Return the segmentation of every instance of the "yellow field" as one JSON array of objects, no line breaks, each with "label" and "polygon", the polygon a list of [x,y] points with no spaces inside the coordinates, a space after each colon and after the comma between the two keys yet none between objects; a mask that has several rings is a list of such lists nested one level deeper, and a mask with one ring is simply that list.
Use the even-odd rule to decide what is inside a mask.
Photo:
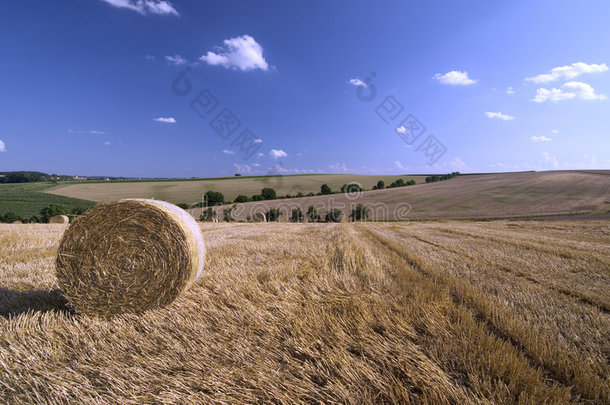
[{"label": "yellow field", "polygon": [[278,196],[295,195],[299,192],[306,194],[310,192],[318,193],[322,184],[327,184],[335,191],[339,191],[342,185],[351,182],[358,182],[366,189],[371,189],[379,180],[383,180],[388,185],[401,177],[404,181],[413,179],[418,183],[425,183],[425,176],[367,175],[337,174],[317,174],[313,175],[280,176],[270,177],[242,177],[180,181],[160,181],[104,183],[83,183],[56,187],[46,192],[67,197],[83,199],[93,201],[112,201],[124,198],[153,198],[175,203],[184,203],[193,204],[202,201],[203,195],[210,190],[223,193],[226,199],[234,200],[240,193],[249,197],[260,194],[262,188],[272,188],[276,190]]},{"label": "yellow field", "polygon": [[206,271],[195,286],[168,307],[139,316],[125,315],[107,321],[69,312],[55,287],[54,256],[65,225],[0,225],[0,403],[173,403],[346,403],[511,404],[610,403],[610,227],[608,221],[536,222],[503,221],[482,223],[456,222],[332,224],[203,224],[202,229],[209,248]]}]

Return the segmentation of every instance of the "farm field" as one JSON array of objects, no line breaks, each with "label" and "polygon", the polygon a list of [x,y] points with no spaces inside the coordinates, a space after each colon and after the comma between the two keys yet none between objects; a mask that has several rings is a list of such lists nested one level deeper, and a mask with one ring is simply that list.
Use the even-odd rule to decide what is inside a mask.
[{"label": "farm field", "polygon": [[0,184],[0,215],[10,212],[25,218],[39,214],[40,210],[49,204],[60,204],[67,208],[69,212],[73,208],[80,208],[87,209],[93,206],[94,202],[45,193],[42,191],[54,186],[50,183],[23,183],[19,184]]},{"label": "farm field", "polygon": [[[376,220],[433,219],[479,219],[591,213],[596,214],[605,214],[610,211],[610,171],[561,171],[464,175],[450,180],[427,184],[364,192],[359,195],[349,196],[344,194],[255,202],[240,204],[233,214],[234,218],[241,220],[272,208],[278,208],[289,218],[293,208],[301,208],[305,214],[309,206],[315,206],[322,215],[332,208],[341,209],[345,215],[349,215],[352,209],[358,204],[363,204],[370,208],[369,219]],[[201,214],[202,209],[192,209],[191,212],[197,219]],[[221,212],[225,207],[218,207],[217,211],[222,219]]]},{"label": "farm field", "polygon": [[304,224],[276,223],[254,224],[201,224],[208,248],[207,265],[198,282],[168,307],[139,316],[125,315],[106,320],[76,314],[67,309],[54,279],[54,257],[65,225],[0,225],[0,402],[9,403],[348,403],[510,404],[515,403],[609,403],[610,399],[610,232],[609,221],[533,221]]},{"label": "farm field", "polygon": [[262,188],[268,187],[274,188],[279,196],[290,194],[295,195],[299,192],[306,194],[310,192],[319,193],[321,184],[328,184],[333,190],[337,191],[345,184],[349,182],[358,182],[366,189],[370,189],[380,180],[384,180],[387,185],[400,178],[406,181],[412,179],[419,183],[424,183],[426,176],[416,175],[382,175],[378,176],[366,175],[338,174],[315,174],[313,175],[269,176],[239,177],[226,178],[176,181],[138,181],[103,183],[83,183],[60,186],[47,191],[47,193],[73,198],[95,201],[111,201],[123,198],[151,198],[176,203],[184,203],[193,204],[201,201],[204,193],[211,190],[223,193],[226,199],[234,200],[240,193],[249,197],[260,193]]}]

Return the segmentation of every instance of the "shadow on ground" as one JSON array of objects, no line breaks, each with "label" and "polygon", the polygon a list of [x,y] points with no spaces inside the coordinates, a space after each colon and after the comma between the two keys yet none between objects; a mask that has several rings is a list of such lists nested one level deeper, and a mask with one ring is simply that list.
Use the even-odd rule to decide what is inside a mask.
[{"label": "shadow on ground", "polygon": [[57,289],[51,290],[29,290],[25,291],[13,290],[5,288],[0,288],[0,316],[8,319],[30,311],[35,312],[63,312],[73,314],[72,309],[68,307],[67,302],[61,294],[61,290]]}]

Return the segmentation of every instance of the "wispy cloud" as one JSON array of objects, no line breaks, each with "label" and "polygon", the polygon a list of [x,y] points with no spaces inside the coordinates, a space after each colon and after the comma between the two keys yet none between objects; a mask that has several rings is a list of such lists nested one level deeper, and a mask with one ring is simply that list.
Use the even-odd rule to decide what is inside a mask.
[{"label": "wispy cloud", "polygon": [[104,142],[104,146],[109,146],[111,143],[109,141],[105,141],[107,142]]},{"label": "wispy cloud", "polygon": [[238,164],[239,163],[234,163],[234,166],[239,173],[251,173],[252,170],[250,166],[246,164],[242,165]]},{"label": "wispy cloud", "polygon": [[166,60],[169,64],[178,66],[179,65],[183,65],[187,63],[187,60],[181,57],[180,55],[176,54],[177,55],[169,56],[165,56],[165,58]]},{"label": "wispy cloud", "polygon": [[337,163],[332,165],[331,165],[328,167],[332,170],[330,171],[341,172],[348,172],[348,167],[343,163]]},{"label": "wispy cloud", "polygon": [[174,15],[178,16],[179,14],[169,1],[157,0],[101,0],[118,8],[126,8],[137,12],[143,15],[151,14],[164,15]]},{"label": "wispy cloud", "polygon": [[103,135],[107,133],[106,132],[98,130],[78,130],[68,129],[68,132],[72,133],[85,134]]},{"label": "wispy cloud", "polygon": [[452,85],[472,85],[478,81],[470,78],[469,79],[468,73],[464,71],[451,71],[444,74],[437,73],[433,77],[438,81],[443,84]]},{"label": "wispy cloud", "polygon": [[593,100],[603,100],[607,98],[607,96],[602,94],[596,94],[594,89],[589,84],[581,82],[576,82],[568,82],[563,85],[559,89],[555,88],[550,89],[542,88],[538,89],[535,96],[531,101],[538,103],[549,101],[555,102],[572,99]]},{"label": "wispy cloud", "polygon": [[559,167],[559,163],[556,158],[556,157],[552,155],[547,152],[542,152],[543,156],[543,159],[545,163],[550,163],[555,169]]},{"label": "wispy cloud", "polygon": [[532,142],[548,142],[552,141],[552,138],[543,135],[541,136],[532,136],[531,138]]},{"label": "wispy cloud", "polygon": [[350,83],[355,86],[358,86],[367,87],[366,83],[365,83],[361,80],[357,78],[353,78],[355,79],[350,79],[349,82]]},{"label": "wispy cloud", "polygon": [[600,64],[589,64],[581,62],[577,62],[570,65],[553,68],[549,73],[541,74],[533,77],[529,77],[524,80],[536,83],[546,83],[562,79],[571,80],[583,74],[604,72],[608,70],[608,66],[604,63]]},{"label": "wispy cloud", "polygon": [[397,168],[402,170],[406,170],[406,169],[402,164],[400,161],[397,160],[396,159],[395,164]]},{"label": "wispy cloud", "polygon": [[263,141],[263,140],[259,138],[260,139],[254,139],[253,142],[256,143],[262,143]]},{"label": "wispy cloud", "polygon": [[279,150],[275,149],[271,149],[269,153],[269,156],[274,159],[277,159],[282,157],[286,157],[288,156],[286,152],[280,149]]},{"label": "wispy cloud", "polygon": [[559,130],[555,129],[554,129],[549,132],[553,134],[558,134],[559,132]]},{"label": "wispy cloud", "polygon": [[173,117],[159,117],[153,119],[154,121],[164,123],[168,123],[173,124],[177,122]]},{"label": "wispy cloud", "polygon": [[201,60],[211,65],[220,65],[226,68],[234,69],[238,69],[242,71],[246,71],[258,69],[266,71],[270,68],[263,56],[263,49],[261,45],[256,42],[254,38],[249,35],[242,35],[244,36],[223,40],[224,47],[218,47],[215,52],[209,51],[207,54],[200,57]]},{"label": "wispy cloud", "polygon": [[0,141],[0,152],[6,152],[6,147],[5,143],[1,140]]},{"label": "wispy cloud", "polygon": [[486,112],[485,114],[488,118],[493,119],[498,119],[507,121],[508,120],[513,120],[514,118],[515,117],[499,112]]},{"label": "wispy cloud", "polygon": [[515,92],[513,88],[514,87],[508,87],[506,90],[506,94],[513,95],[511,94],[515,94]]},{"label": "wispy cloud", "polygon": [[235,152],[231,150],[228,150],[224,149],[226,150],[221,151],[225,154],[231,155],[235,154]]}]

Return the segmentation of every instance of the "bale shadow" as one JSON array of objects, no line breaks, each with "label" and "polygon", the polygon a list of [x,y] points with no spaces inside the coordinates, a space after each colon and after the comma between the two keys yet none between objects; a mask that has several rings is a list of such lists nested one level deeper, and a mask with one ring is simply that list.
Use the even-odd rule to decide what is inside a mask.
[{"label": "bale shadow", "polygon": [[48,290],[32,290],[22,291],[9,289],[0,287],[0,316],[9,319],[28,312],[61,312],[67,314],[72,314],[76,313],[68,306],[67,300],[62,296],[60,289]]}]

